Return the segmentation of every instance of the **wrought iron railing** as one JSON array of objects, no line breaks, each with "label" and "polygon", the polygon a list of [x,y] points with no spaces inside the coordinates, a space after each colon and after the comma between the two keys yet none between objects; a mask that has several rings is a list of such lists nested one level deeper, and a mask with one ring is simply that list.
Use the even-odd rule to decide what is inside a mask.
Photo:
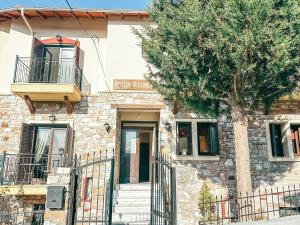
[{"label": "wrought iron railing", "polygon": [[15,72],[14,79],[14,83],[58,83],[62,84],[67,83],[75,84],[79,88],[83,94],[90,94],[90,85],[83,74],[81,69],[78,66],[74,58],[62,58],[58,60],[51,60],[46,58],[42,58],[22,57],[16,56]]},{"label": "wrought iron railing", "polygon": [[69,167],[72,165],[73,161],[68,158],[64,155],[44,154],[41,155],[37,154],[21,154],[23,153],[15,154],[5,154],[0,155],[0,185],[26,184],[46,184],[48,174],[56,167]]},{"label": "wrought iron railing", "polygon": [[91,223],[95,224],[112,225],[112,208],[113,200],[114,178],[114,151],[106,151],[103,152],[88,154],[77,157],[75,155],[75,161],[76,163],[74,169],[76,175],[73,180],[74,184],[70,190],[72,194],[71,199],[72,199],[71,204],[73,207],[70,215],[73,215],[71,220],[72,220],[74,224],[84,224]]},{"label": "wrought iron railing", "polygon": [[209,194],[203,197],[199,196],[199,200],[198,204],[200,217],[199,218],[199,225],[219,225],[248,221],[259,221],[273,219],[286,216],[296,215],[300,215],[300,185],[290,186],[272,189],[266,190],[268,189],[261,190],[243,195],[239,194],[238,196],[231,195],[213,197],[213,196]]},{"label": "wrought iron railing", "polygon": [[153,159],[152,164],[151,189],[151,205],[150,224],[161,225],[177,225],[176,210],[176,169],[172,166],[172,162],[170,157],[164,154],[156,153]]}]

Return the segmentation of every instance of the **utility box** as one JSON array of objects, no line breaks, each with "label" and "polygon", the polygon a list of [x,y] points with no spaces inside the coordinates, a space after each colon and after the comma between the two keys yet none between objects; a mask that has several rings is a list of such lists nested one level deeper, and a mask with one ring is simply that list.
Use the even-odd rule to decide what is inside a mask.
[{"label": "utility box", "polygon": [[63,186],[48,186],[47,189],[46,204],[46,208],[53,209],[61,209],[64,207],[65,195],[65,187]]}]

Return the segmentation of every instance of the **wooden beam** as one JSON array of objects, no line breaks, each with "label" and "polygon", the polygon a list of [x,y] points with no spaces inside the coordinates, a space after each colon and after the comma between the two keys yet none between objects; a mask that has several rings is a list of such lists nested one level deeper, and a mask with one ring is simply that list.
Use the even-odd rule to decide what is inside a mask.
[{"label": "wooden beam", "polygon": [[124,19],[124,15],[125,14],[121,13],[121,18]]},{"label": "wooden beam", "polygon": [[4,14],[12,19],[16,19],[14,20],[18,19],[18,16],[13,15],[7,12],[4,13]]},{"label": "wooden beam", "polygon": [[40,12],[36,10],[36,13],[41,17],[45,19],[47,19],[47,17],[43,14]]},{"label": "wooden beam", "polygon": [[172,111],[174,115],[176,115],[178,111],[178,107],[177,100],[174,100],[173,103],[173,110]]},{"label": "wooden beam", "polygon": [[71,16],[77,20],[79,20],[79,19],[75,14],[74,12],[70,11]]},{"label": "wooden beam", "polygon": [[53,11],[51,12],[59,19],[63,20],[63,17],[62,16],[57,13],[59,12]]},{"label": "wooden beam", "polygon": [[69,99],[68,96],[64,96],[65,106],[66,104],[66,110],[68,114],[72,114],[73,107],[72,104]]},{"label": "wooden beam", "polygon": [[103,15],[106,20],[108,19],[108,15],[107,14],[103,12]]},{"label": "wooden beam", "polygon": [[88,12],[86,12],[87,16],[91,19],[94,20],[94,17]]},{"label": "wooden beam", "polygon": [[33,104],[33,103],[28,95],[26,95],[24,96],[25,102],[28,108],[32,115],[33,114],[35,113],[35,108]]},{"label": "wooden beam", "polygon": [[3,19],[10,19],[12,18],[8,16],[4,16],[0,15],[0,18]]}]

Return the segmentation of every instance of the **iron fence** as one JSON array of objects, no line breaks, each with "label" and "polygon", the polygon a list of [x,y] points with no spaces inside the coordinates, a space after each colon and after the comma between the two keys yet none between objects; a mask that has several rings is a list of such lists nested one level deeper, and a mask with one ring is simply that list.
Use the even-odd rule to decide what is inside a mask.
[{"label": "iron fence", "polygon": [[156,153],[153,159],[152,164],[151,190],[151,206],[150,223],[157,225],[176,225],[176,184],[175,167],[172,167],[171,157],[160,153]]},{"label": "iron fence", "polygon": [[52,60],[44,58],[20,57],[16,56],[15,72],[14,79],[14,83],[58,83],[62,84],[67,83],[75,84],[79,88],[83,94],[90,94],[90,86],[82,72],[82,69],[79,68],[74,58],[62,58],[58,60]]},{"label": "iron fence", "polygon": [[199,196],[199,200],[198,204],[199,210],[199,225],[217,225],[248,221],[256,221],[267,220],[287,216],[296,215],[300,214],[300,185],[295,185],[291,186],[283,187],[272,189],[266,189],[244,194],[245,195],[240,194],[237,196],[230,195],[222,196],[208,197],[211,195]]},{"label": "iron fence", "polygon": [[57,167],[69,167],[73,164],[72,160],[61,154],[57,155],[53,154],[41,154],[43,155],[35,154],[21,154],[23,153],[15,154],[11,154],[3,153],[0,157],[0,185],[25,184],[45,184],[47,180],[48,173],[53,169]]}]

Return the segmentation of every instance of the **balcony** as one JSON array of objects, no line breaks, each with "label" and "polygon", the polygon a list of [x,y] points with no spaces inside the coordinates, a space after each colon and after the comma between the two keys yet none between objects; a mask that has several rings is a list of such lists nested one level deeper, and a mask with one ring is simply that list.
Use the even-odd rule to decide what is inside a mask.
[{"label": "balcony", "polygon": [[14,82],[11,86],[11,92],[25,99],[26,103],[33,105],[31,102],[40,101],[45,102],[49,101],[60,102],[68,102],[72,103],[81,101],[81,96],[90,92],[90,86],[83,74],[81,69],[78,66],[74,58],[61,58],[58,60],[51,60],[47,58],[26,58],[17,56],[16,58]]},{"label": "balcony", "polygon": [[67,157],[63,155],[58,155],[44,154],[40,155],[36,154],[9,154],[3,153],[5,154],[0,155],[0,193],[4,192],[10,195],[46,195],[47,185],[46,187],[48,175],[54,169],[58,167],[71,167],[73,161]]}]

